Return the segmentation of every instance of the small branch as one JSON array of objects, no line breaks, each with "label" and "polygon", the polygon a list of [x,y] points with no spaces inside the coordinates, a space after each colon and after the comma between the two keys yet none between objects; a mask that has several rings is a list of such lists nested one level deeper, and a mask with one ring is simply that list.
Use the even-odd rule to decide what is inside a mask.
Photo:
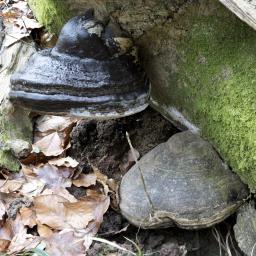
[{"label": "small branch", "polygon": [[103,243],[111,246],[119,250],[124,251],[136,256],[136,253],[133,252],[128,250],[125,248],[120,246],[114,242],[109,241],[105,239],[96,237],[92,237],[92,240],[95,241]]},{"label": "small branch", "polygon": [[143,187],[149,202],[153,212],[154,212],[154,206],[152,201],[149,195],[148,191],[146,187],[145,179],[144,178],[143,173],[139,165],[135,152],[130,139],[128,132],[126,132],[126,137],[129,145],[135,162],[138,169],[139,169],[140,175],[142,181]]}]

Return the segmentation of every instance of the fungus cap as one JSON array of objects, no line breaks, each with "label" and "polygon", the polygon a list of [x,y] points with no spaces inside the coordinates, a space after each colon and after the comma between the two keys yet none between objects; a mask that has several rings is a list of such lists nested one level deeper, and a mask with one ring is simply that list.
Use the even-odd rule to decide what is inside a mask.
[{"label": "fungus cap", "polygon": [[54,114],[106,119],[111,118],[116,118],[133,114],[143,110],[148,106],[149,90],[149,84],[142,69],[139,65],[135,54],[136,50],[131,38],[121,31],[119,27],[111,22],[106,26],[95,18],[92,10],[88,10],[83,16],[78,16],[73,18],[66,23],[62,29],[57,43],[54,48],[42,50],[32,55],[25,67],[11,77],[11,83],[10,100],[14,103],[30,109],[35,112]]}]

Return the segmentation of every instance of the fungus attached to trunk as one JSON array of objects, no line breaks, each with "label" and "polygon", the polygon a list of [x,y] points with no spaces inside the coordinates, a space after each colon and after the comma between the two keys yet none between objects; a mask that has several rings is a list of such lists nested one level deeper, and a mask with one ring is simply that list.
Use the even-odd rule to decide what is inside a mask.
[{"label": "fungus attached to trunk", "polygon": [[13,103],[18,104],[33,111],[38,112],[94,118],[115,118],[130,115],[139,112],[146,108],[148,103],[149,85],[143,71],[137,63],[136,50],[130,37],[119,29],[119,27],[111,22],[106,26],[94,18],[93,11],[89,10],[85,15],[72,18],[63,28],[60,34],[58,42],[54,48],[40,51],[34,54],[23,69],[12,76],[10,98]]}]

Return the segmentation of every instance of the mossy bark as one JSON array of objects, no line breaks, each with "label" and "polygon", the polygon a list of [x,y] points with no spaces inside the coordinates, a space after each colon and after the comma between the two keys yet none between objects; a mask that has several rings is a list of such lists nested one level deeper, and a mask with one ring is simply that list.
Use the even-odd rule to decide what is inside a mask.
[{"label": "mossy bark", "polygon": [[[177,14],[174,20],[163,27],[157,27],[142,39],[141,44],[144,45],[148,42],[153,42],[150,48],[144,48],[145,65],[152,83],[152,104],[170,118],[175,118],[177,122],[180,117],[185,117],[185,125],[190,128],[189,122],[200,130],[203,136],[210,140],[223,157],[229,164],[254,191],[256,187],[256,91],[256,69],[256,32],[231,13],[216,1],[199,1],[190,5],[181,13]],[[177,117],[177,112],[182,115]]]},{"label": "mossy bark", "polygon": [[29,112],[24,110],[18,106],[13,106],[8,99],[8,95],[10,88],[10,76],[24,65],[29,57],[36,51],[34,46],[31,41],[25,42],[17,42],[8,47],[5,47],[5,40],[0,51],[0,64],[1,68],[0,73],[0,85],[1,83],[0,100],[1,103],[0,108],[0,167],[8,169],[12,171],[18,171],[20,167],[20,164],[17,158],[20,157],[24,157],[31,150],[32,136],[32,123],[29,117]]},{"label": "mossy bark", "polygon": [[[63,25],[65,20],[70,16],[79,14],[89,7],[94,7],[97,13],[104,18],[109,15],[113,19],[120,23],[123,28],[131,32],[137,42],[141,47],[141,55],[143,63],[152,84],[152,105],[167,117],[173,119],[196,132],[200,131],[203,136],[212,142],[221,155],[228,163],[252,189],[256,189],[256,93],[255,89],[256,83],[255,77],[256,69],[256,33],[216,0],[171,1],[133,1],[77,0],[73,1],[69,0],[62,1],[52,0],[40,1],[40,8],[34,6],[36,16],[50,29],[55,29],[53,22]],[[73,7],[70,10],[62,7],[66,5]],[[30,0],[31,6],[39,0]],[[49,6],[53,7],[55,11],[49,11]]]},{"label": "mossy bark", "polygon": [[72,17],[72,13],[69,11],[69,7],[66,2],[65,0],[61,1],[51,0],[28,0],[30,7],[33,11],[37,18],[39,22],[45,26],[50,32],[55,33],[59,33],[61,28],[65,23],[68,19]]}]

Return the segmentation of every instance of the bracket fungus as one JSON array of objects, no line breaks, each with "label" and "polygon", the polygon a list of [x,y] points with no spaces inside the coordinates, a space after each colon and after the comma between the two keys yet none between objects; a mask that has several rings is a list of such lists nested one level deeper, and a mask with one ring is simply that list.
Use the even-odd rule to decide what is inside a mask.
[{"label": "bracket fungus", "polygon": [[51,49],[45,49],[34,54],[23,69],[12,76],[11,83],[10,100],[14,103],[30,109],[35,112],[74,116],[90,118],[117,118],[133,114],[143,110],[148,106],[149,90],[149,84],[144,72],[137,62],[136,49],[131,38],[114,23],[109,22],[106,26],[95,18],[93,10],[89,10],[82,16],[78,16],[73,18],[66,23],[62,29],[57,43],[55,47]]}]

